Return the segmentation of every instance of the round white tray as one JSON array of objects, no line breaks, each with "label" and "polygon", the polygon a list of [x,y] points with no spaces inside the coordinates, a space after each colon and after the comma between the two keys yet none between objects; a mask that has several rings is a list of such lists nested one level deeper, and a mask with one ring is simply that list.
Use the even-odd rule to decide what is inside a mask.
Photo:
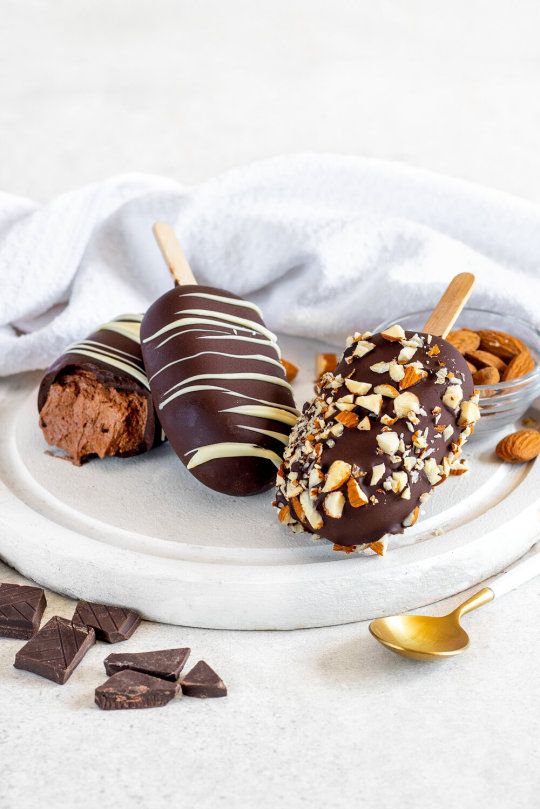
[{"label": "round white tray", "polygon": [[[252,498],[232,498],[206,490],[187,472],[167,445],[137,458],[93,461],[80,468],[49,455],[37,424],[35,376],[13,382],[0,403],[0,557],[22,573],[49,588],[70,596],[136,608],[147,618],[164,622],[213,628],[250,629],[289,629],[339,624],[420,607],[463,590],[496,573],[528,551],[540,532],[540,463],[518,466],[504,465],[494,458],[495,435],[466,446],[474,472],[453,478],[438,489],[418,523],[401,536],[391,539],[387,556],[334,554],[329,543],[290,533],[277,523],[271,493]],[[304,368],[296,386],[298,402],[311,396],[314,353],[325,348],[310,341],[282,338],[284,354]]]}]

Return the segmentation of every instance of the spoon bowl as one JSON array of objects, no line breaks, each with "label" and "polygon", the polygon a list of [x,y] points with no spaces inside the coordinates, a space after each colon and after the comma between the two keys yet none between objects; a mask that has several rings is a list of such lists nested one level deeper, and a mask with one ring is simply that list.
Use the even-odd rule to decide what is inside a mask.
[{"label": "spoon bowl", "polygon": [[469,636],[461,626],[460,620],[463,615],[485,604],[493,599],[494,595],[490,588],[483,588],[448,615],[439,617],[416,615],[397,615],[374,620],[369,627],[371,633],[383,646],[402,656],[419,661],[433,661],[451,657],[460,653],[468,647],[470,642]]}]

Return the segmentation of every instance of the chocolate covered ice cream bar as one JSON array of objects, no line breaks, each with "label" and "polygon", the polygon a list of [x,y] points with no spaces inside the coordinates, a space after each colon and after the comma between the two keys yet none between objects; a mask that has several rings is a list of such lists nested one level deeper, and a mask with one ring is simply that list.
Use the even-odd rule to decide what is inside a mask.
[{"label": "chocolate covered ice cream bar", "polygon": [[140,347],[140,327],[142,315],[122,315],[103,325],[84,340],[69,347],[51,366],[44,375],[38,394],[39,423],[47,443],[60,449],[76,466],[92,456],[131,456],[147,451],[164,440],[164,435],[153,405]]},{"label": "chocolate covered ice cream bar", "polygon": [[147,311],[141,326],[142,351],[155,407],[173,449],[190,472],[209,488],[225,494],[243,496],[256,494],[272,487],[291,428],[298,417],[291,386],[287,380],[276,337],[265,325],[261,312],[256,305],[222,289],[198,285],[171,226],[156,222],[154,233],[165,260],[175,280],[175,288],[161,296]]},{"label": "chocolate covered ice cream bar", "polygon": [[277,480],[277,504],[280,520],[295,530],[302,530],[319,535],[344,548],[363,547],[375,543],[387,534],[399,533],[416,521],[421,505],[436,486],[456,471],[461,471],[461,448],[473,430],[479,415],[471,374],[464,359],[454,347],[443,338],[423,333],[406,332],[398,325],[375,336],[368,333],[353,335],[335,372],[325,374],[319,382],[316,397],[306,407],[292,433]]},{"label": "chocolate covered ice cream bar", "polygon": [[145,315],[141,329],[143,354],[157,411],[173,448],[191,473],[210,488],[223,493],[243,496],[258,493],[271,487],[292,427],[297,417],[291,386],[286,380],[275,335],[267,329],[257,306],[224,290],[192,284],[175,287],[156,301]]}]

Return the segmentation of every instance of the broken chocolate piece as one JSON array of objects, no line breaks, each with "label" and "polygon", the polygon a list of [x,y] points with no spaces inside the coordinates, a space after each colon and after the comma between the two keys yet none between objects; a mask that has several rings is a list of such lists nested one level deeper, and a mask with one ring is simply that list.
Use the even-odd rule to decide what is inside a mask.
[{"label": "broken chocolate piece", "polygon": [[6,583],[1,583],[0,588],[0,636],[27,640],[34,636],[38,629],[46,606],[46,599],[43,589],[36,587]]},{"label": "broken chocolate piece", "polygon": [[180,690],[178,683],[171,683],[161,678],[153,677],[141,672],[129,670],[124,670],[114,674],[104,683],[95,690],[95,701],[99,708],[103,710],[138,709],[163,706],[173,699]]},{"label": "broken chocolate piece", "polygon": [[120,671],[127,670],[137,671],[166,680],[177,681],[191,651],[188,647],[173,649],[136,653],[114,653],[108,656],[104,662],[106,673],[110,676]]},{"label": "broken chocolate piece", "polygon": [[83,601],[78,601],[73,618],[74,624],[81,625],[93,628],[96,634],[96,639],[110,643],[115,643],[129,639],[138,627],[141,621],[140,615],[134,610]]},{"label": "broken chocolate piece", "polygon": [[125,457],[147,451],[165,439],[152,403],[148,381],[142,360],[140,341],[140,323],[143,315],[124,315],[100,327],[84,340],[68,348],[47,371],[41,383],[38,395],[38,407],[40,414],[40,425],[47,443],[60,448],[77,466],[90,457],[120,456]]},{"label": "broken chocolate piece", "polygon": [[63,684],[67,681],[88,650],[95,642],[95,633],[93,629],[76,625],[70,620],[55,616],[39,630],[35,636],[30,640],[17,652],[14,667],[32,672],[51,680],[56,683]]},{"label": "broken chocolate piece", "polygon": [[227,688],[219,676],[203,661],[199,661],[189,673],[182,679],[181,684],[183,694],[187,696],[199,698],[214,698],[227,696]]}]

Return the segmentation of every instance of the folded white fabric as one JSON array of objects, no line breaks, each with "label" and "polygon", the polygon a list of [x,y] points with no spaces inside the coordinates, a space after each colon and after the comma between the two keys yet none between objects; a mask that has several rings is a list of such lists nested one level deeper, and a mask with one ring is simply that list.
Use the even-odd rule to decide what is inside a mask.
[{"label": "folded white fabric", "polygon": [[270,328],[290,334],[326,338],[339,344],[350,331],[373,327],[381,320],[432,305],[452,275],[468,269],[479,279],[471,303],[526,317],[540,326],[540,208],[503,194],[401,165],[353,157],[307,154],[275,158],[232,171],[192,189],[158,177],[138,175],[121,176],[68,193],[44,205],[0,194],[0,375],[45,367],[68,345],[118,313],[142,311],[172,284],[152,237],[151,224],[158,219],[173,223],[199,282],[229,289],[260,304]]}]

